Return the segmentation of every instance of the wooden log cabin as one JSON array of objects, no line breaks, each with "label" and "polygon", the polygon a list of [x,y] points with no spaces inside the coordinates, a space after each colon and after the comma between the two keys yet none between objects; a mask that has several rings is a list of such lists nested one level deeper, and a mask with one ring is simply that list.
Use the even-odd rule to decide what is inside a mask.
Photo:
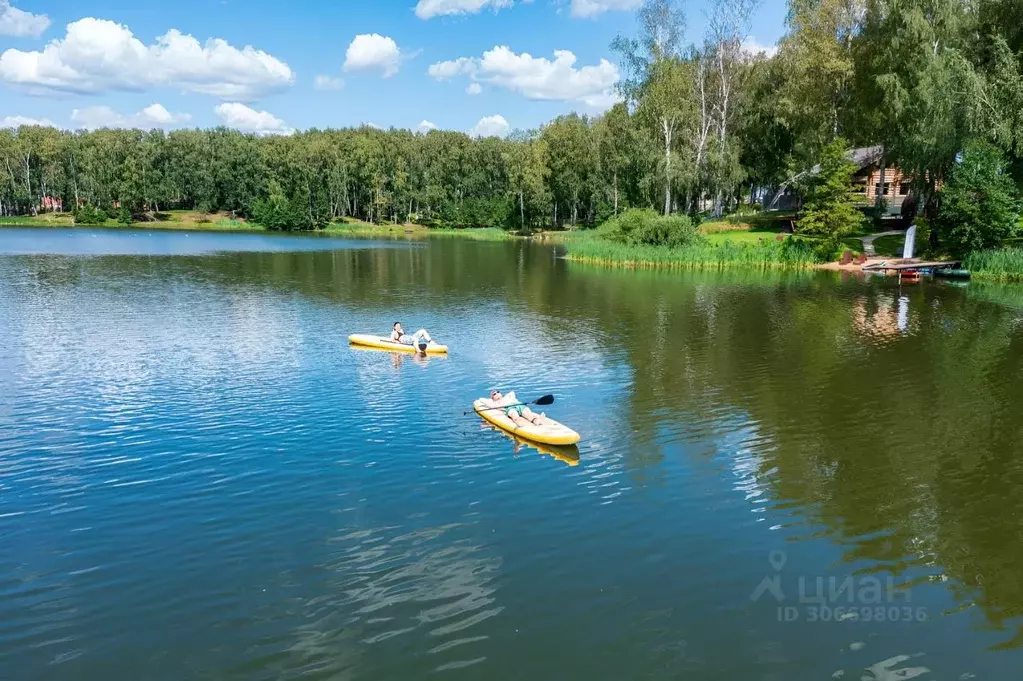
[{"label": "wooden log cabin", "polygon": [[916,202],[912,195],[911,178],[904,176],[897,166],[887,165],[884,171],[884,187],[881,186],[881,146],[875,146],[853,149],[850,157],[859,168],[852,178],[853,192],[861,200],[864,206],[875,206],[878,197],[882,196],[886,199],[888,215],[897,216],[902,214],[903,204],[908,200]]},{"label": "wooden log cabin", "polygon": [[[884,187],[881,186],[881,168],[882,146],[854,148],[847,156],[855,164],[857,169],[852,178],[852,193],[858,206],[862,209],[872,208],[876,205],[878,196],[883,196],[886,200],[886,217],[897,217],[910,218],[919,212],[919,202],[913,193],[911,178],[903,174],[896,164],[887,164],[884,173]],[[818,165],[794,175],[781,185],[772,197],[764,197],[765,205],[772,209],[791,210],[798,210],[800,206],[799,196],[795,186],[797,181],[809,174],[816,174],[821,169]]]}]

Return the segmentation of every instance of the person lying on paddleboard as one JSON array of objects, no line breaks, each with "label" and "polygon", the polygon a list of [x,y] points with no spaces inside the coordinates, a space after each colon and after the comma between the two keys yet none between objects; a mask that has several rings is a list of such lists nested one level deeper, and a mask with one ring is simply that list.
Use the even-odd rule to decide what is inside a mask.
[{"label": "person lying on paddleboard", "polygon": [[493,407],[499,407],[506,406],[505,413],[517,426],[536,425],[543,425],[551,422],[543,413],[538,414],[534,412],[527,406],[519,402],[514,390],[505,395],[497,390],[491,390],[490,397]]},{"label": "person lying on paddleboard", "polygon": [[417,347],[421,351],[425,352],[428,343],[432,342],[431,336],[425,329],[421,329],[412,334],[405,334],[400,322],[396,321],[392,327],[391,340],[406,345]]}]

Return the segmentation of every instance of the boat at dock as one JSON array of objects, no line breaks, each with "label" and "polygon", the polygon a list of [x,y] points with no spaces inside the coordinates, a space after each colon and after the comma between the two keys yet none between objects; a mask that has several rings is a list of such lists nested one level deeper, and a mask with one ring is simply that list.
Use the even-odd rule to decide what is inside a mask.
[{"label": "boat at dock", "polygon": [[922,261],[914,259],[907,260],[895,260],[864,264],[862,269],[866,271],[900,271],[912,270],[933,271],[944,268],[955,268],[961,265],[961,261]]},{"label": "boat at dock", "polygon": [[870,272],[875,272],[898,276],[900,282],[913,283],[920,281],[921,274],[927,274],[942,278],[966,280],[970,279],[970,271],[962,269],[960,261],[923,261],[916,259],[895,260],[876,262],[863,265],[862,270]]},{"label": "boat at dock", "polygon": [[971,278],[971,274],[969,270],[958,268],[940,268],[933,271],[934,276],[942,278],[953,279],[967,280]]}]

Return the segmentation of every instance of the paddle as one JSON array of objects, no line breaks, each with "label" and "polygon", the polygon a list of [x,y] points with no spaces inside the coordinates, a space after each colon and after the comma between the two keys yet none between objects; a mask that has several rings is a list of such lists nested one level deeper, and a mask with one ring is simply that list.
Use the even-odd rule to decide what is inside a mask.
[{"label": "paddle", "polygon": [[[542,406],[551,405],[554,401],[554,395],[548,394],[529,402],[519,402],[513,405],[512,404],[496,407],[492,407],[480,410],[478,411],[485,411],[501,409],[506,409],[512,406],[526,406],[531,405]],[[463,416],[471,413],[476,413],[476,410],[464,411]]]}]

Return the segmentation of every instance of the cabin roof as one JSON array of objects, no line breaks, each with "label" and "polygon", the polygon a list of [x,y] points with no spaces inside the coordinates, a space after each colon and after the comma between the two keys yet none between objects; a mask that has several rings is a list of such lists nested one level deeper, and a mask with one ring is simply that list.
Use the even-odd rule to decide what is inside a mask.
[{"label": "cabin roof", "polygon": [[849,159],[858,166],[859,169],[878,164],[881,162],[882,152],[883,148],[880,144],[875,146],[863,147],[852,149],[848,154]]},{"label": "cabin roof", "polygon": [[[874,146],[855,148],[846,153],[847,158],[857,166],[857,170],[861,170],[867,167],[880,164],[882,153],[882,148],[879,144]],[[794,179],[800,175],[805,174],[815,175],[819,173],[821,168],[819,164],[815,164],[812,168],[791,178]]]}]

